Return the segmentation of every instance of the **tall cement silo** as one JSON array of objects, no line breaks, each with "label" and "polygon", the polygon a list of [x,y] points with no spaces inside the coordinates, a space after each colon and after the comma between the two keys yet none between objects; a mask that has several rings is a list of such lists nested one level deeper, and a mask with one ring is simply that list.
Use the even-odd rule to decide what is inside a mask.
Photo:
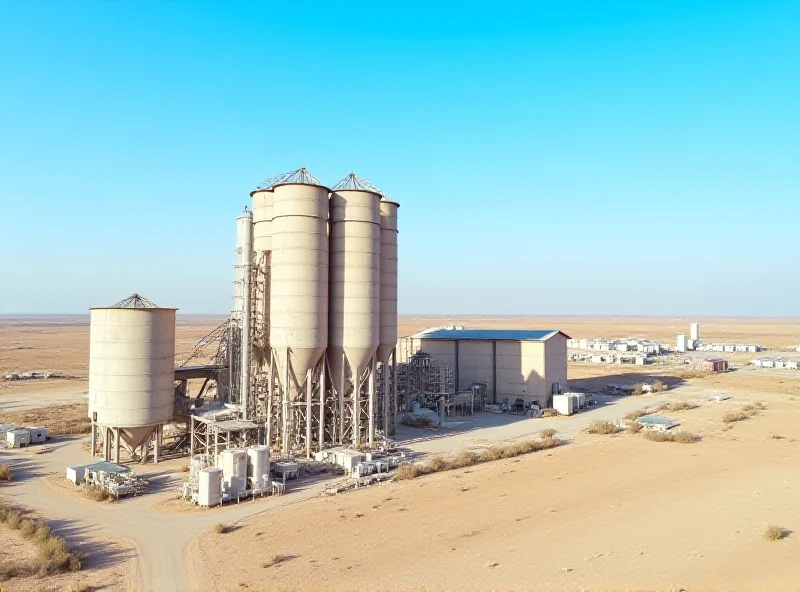
[{"label": "tall cement silo", "polygon": [[246,210],[236,221],[236,243],[235,290],[233,316],[235,323],[230,326],[236,333],[231,342],[238,344],[235,362],[239,366],[229,368],[232,377],[236,378],[238,397],[237,403],[242,406],[244,419],[248,419],[254,413],[254,406],[250,396],[253,372],[251,367],[252,335],[251,321],[253,316],[252,290],[254,235],[253,213]]},{"label": "tall cement silo", "polygon": [[381,238],[380,215],[380,193],[368,183],[352,173],[333,187],[330,199],[331,228],[330,253],[330,313],[328,348],[328,357],[333,385],[338,394],[340,425],[340,442],[349,437],[354,444],[358,444],[365,426],[368,444],[372,445],[374,439],[376,355],[379,343],[380,323],[380,256]]},{"label": "tall cement silo", "polygon": [[252,396],[255,408],[262,414],[267,413],[267,407],[272,403],[268,399],[269,371],[271,352],[269,334],[272,236],[272,227],[274,195],[272,188],[274,181],[268,179],[252,192],[254,251],[252,282],[253,292],[253,307],[251,325],[251,335],[254,375]]},{"label": "tall cement silo", "polygon": [[[380,203],[380,226],[381,230],[380,251],[380,333],[377,359],[382,365],[382,386],[383,420],[382,424],[387,435],[395,435],[396,394],[396,377],[390,377],[389,358],[394,352],[398,340],[397,297],[398,273],[398,203],[384,197]],[[396,353],[390,366],[396,370]]]},{"label": "tall cement silo", "polygon": [[309,455],[311,450],[312,402],[315,390],[320,400],[320,382],[324,382],[323,354],[328,344],[328,279],[329,249],[328,236],[329,190],[303,168],[283,176],[273,187],[274,200],[273,205],[270,322],[270,343],[272,350],[272,368],[281,392],[281,447],[288,452],[291,438],[293,444],[304,444]]},{"label": "tall cement silo", "polygon": [[92,421],[92,456],[96,449],[96,435],[99,428],[104,444],[104,460],[111,460],[112,445],[115,463],[120,461],[120,446],[125,447],[133,455],[147,456],[147,443],[153,437],[155,462],[158,458],[162,426],[174,416],[175,309],[158,307],[138,294],[133,295],[111,307],[90,309],[89,417]]}]

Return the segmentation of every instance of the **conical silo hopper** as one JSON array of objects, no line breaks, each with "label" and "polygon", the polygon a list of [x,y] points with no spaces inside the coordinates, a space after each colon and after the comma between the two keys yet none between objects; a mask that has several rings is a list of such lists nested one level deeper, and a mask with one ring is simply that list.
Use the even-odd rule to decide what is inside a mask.
[{"label": "conical silo hopper", "polygon": [[282,177],[273,187],[272,252],[270,298],[270,341],[280,382],[285,384],[287,372],[289,377],[288,390],[294,392],[292,399],[297,397],[307,374],[319,361],[328,344],[328,276],[329,254],[328,229],[329,191],[303,168]]},{"label": "conical silo hopper", "polygon": [[365,374],[376,353],[379,342],[380,315],[380,194],[370,185],[351,173],[333,188],[330,199],[331,225],[330,252],[330,306],[328,358],[333,386],[338,392],[344,379],[344,392],[350,392],[356,371],[360,377]]}]

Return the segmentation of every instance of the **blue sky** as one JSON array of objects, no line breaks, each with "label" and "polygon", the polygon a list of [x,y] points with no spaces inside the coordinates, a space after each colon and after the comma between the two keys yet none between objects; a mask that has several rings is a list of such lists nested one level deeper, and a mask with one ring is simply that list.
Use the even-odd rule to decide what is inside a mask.
[{"label": "blue sky", "polygon": [[248,191],[265,178],[302,166],[331,185],[352,170],[400,200],[400,311],[406,313],[798,315],[800,283],[800,3],[794,1],[532,2],[435,3],[429,2],[32,2],[0,0],[0,313],[72,313],[115,302],[134,291],[187,313],[222,313],[230,309],[235,217],[249,201]]}]

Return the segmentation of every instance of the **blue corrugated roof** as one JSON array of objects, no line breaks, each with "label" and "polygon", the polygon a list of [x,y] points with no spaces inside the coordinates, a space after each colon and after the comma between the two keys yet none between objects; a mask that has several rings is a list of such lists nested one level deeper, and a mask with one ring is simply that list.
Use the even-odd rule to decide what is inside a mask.
[{"label": "blue corrugated roof", "polygon": [[415,337],[425,339],[458,340],[525,341],[543,341],[559,331],[555,330],[524,330],[482,329],[450,329],[443,328],[417,333]]}]

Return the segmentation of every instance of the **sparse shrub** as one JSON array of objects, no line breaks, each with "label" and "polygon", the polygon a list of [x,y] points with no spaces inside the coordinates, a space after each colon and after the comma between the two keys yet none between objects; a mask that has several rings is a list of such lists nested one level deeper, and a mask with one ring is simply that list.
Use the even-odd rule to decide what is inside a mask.
[{"label": "sparse shrub", "polygon": [[465,451],[460,452],[454,459],[453,464],[455,468],[462,468],[473,465],[477,460],[477,455],[470,451]]},{"label": "sparse shrub", "polygon": [[224,524],[220,523],[217,523],[214,527],[214,532],[218,534],[223,534],[227,532],[227,528]]},{"label": "sparse shrub", "polygon": [[36,529],[36,524],[32,520],[26,519],[22,519],[19,529],[23,537],[28,538],[32,538],[35,533]]},{"label": "sparse shrub", "polygon": [[657,409],[657,411],[665,410],[668,411],[679,411],[695,409],[697,407],[694,404],[686,401],[672,401],[672,402],[661,404]]},{"label": "sparse shrub", "polygon": [[113,500],[113,495],[107,491],[98,487],[92,486],[85,486],[82,490],[83,495],[88,499],[99,502],[109,501]]},{"label": "sparse shrub", "polygon": [[554,417],[558,416],[558,413],[554,408],[550,407],[551,408],[546,408],[542,410],[541,415],[543,417]]},{"label": "sparse shrub", "polygon": [[287,558],[282,554],[276,553],[266,562],[262,563],[262,568],[269,568],[282,562]]},{"label": "sparse shrub", "polygon": [[21,525],[22,520],[20,511],[13,509],[8,511],[5,522],[10,528],[14,529],[18,529]]},{"label": "sparse shrub", "polygon": [[184,473],[186,472],[189,472],[190,468],[188,465],[182,465],[180,471]]},{"label": "sparse shrub", "polygon": [[600,420],[593,420],[586,429],[587,432],[591,434],[600,434],[607,435],[616,433],[620,430],[617,425],[610,421]]},{"label": "sparse shrub", "polygon": [[447,464],[445,460],[441,457],[436,456],[430,459],[427,464],[427,468],[428,472],[440,472],[446,469]]},{"label": "sparse shrub", "polygon": [[782,539],[786,536],[786,531],[782,527],[775,525],[769,525],[764,534],[764,538],[770,541],[776,541]]},{"label": "sparse shrub", "polygon": [[52,532],[49,526],[43,522],[39,521],[36,525],[36,529],[33,535],[34,540],[41,543],[45,541],[52,536]]},{"label": "sparse shrub", "polygon": [[636,434],[640,432],[642,428],[641,424],[634,420],[628,423],[627,429],[628,433],[632,434]]},{"label": "sparse shrub", "polygon": [[542,438],[551,438],[556,435],[556,430],[551,428],[546,429],[542,430],[539,433]]},{"label": "sparse shrub", "polygon": [[650,411],[644,408],[635,410],[625,415],[624,418],[628,420],[635,420],[650,413]]},{"label": "sparse shrub", "polygon": [[643,434],[645,439],[656,442],[666,442],[689,443],[695,442],[697,438],[695,435],[689,432],[683,431],[673,433],[671,432],[662,432],[647,430]]},{"label": "sparse shrub", "polygon": [[395,474],[396,480],[408,480],[431,473],[461,468],[475,464],[513,457],[558,446],[563,442],[550,436],[537,440],[524,440],[507,445],[498,445],[490,447],[477,454],[470,451],[462,451],[453,459],[443,459],[439,457],[434,457],[424,464],[408,462],[401,464]]},{"label": "sparse shrub", "polygon": [[4,464],[0,464],[0,481],[12,481],[14,474],[12,469],[8,465]]},{"label": "sparse shrub", "polygon": [[397,470],[394,477],[398,480],[410,480],[420,476],[421,472],[419,468],[415,463],[407,462],[400,465]]},{"label": "sparse shrub", "polygon": [[638,383],[633,386],[632,394],[635,396],[640,396],[644,393],[644,389],[643,384],[639,383]]},{"label": "sparse shrub", "polygon": [[91,592],[92,588],[88,584],[84,583],[82,583],[72,589],[72,592]]},{"label": "sparse shrub", "polygon": [[662,392],[667,390],[668,388],[666,384],[660,380],[654,380],[651,387],[653,392]]},{"label": "sparse shrub", "polygon": [[724,414],[722,421],[728,424],[748,419],[752,415],[742,409],[737,411],[730,411]]}]

